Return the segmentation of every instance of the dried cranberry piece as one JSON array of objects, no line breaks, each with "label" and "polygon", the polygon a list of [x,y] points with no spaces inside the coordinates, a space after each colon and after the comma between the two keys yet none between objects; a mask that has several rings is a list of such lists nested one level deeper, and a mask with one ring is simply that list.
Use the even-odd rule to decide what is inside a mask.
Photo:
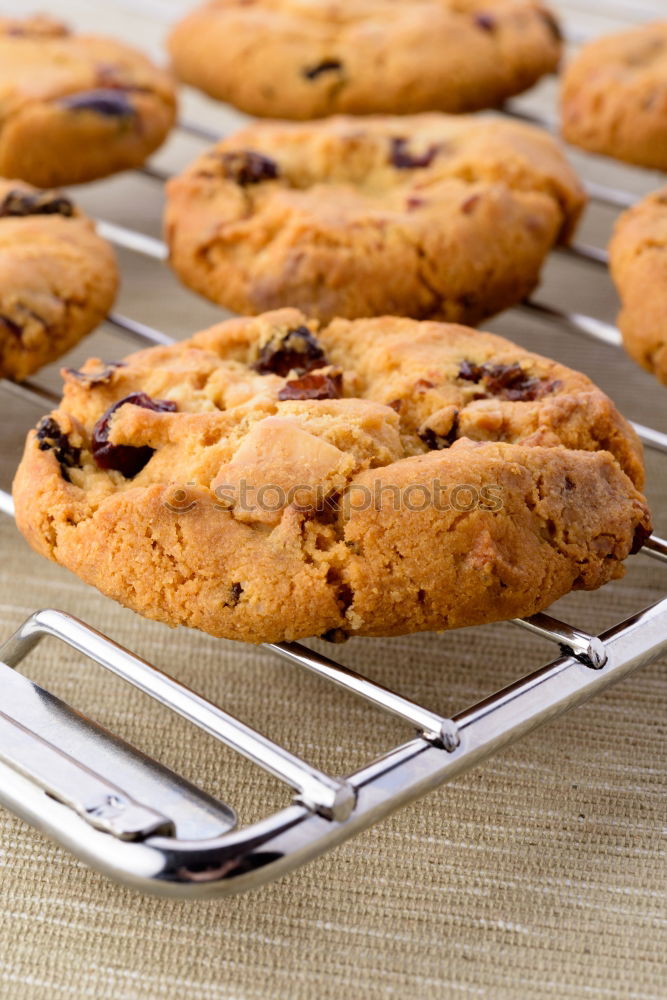
[{"label": "dried cranberry piece", "polygon": [[178,406],[173,402],[165,400],[154,400],[142,392],[134,392],[111,406],[97,422],[93,430],[92,449],[93,458],[100,468],[118,471],[126,478],[133,478],[143,469],[153,455],[154,449],[148,446],[113,445],[108,440],[112,415],[122,406],[129,403],[156,412],[175,412]]},{"label": "dried cranberry piece", "polygon": [[34,215],[49,215],[56,214],[67,217],[74,216],[74,205],[66,196],[54,191],[28,191],[20,189],[14,189],[9,191],[0,204],[0,217],[22,217]]},{"label": "dried cranberry piece", "polygon": [[310,330],[302,325],[283,334],[279,334],[270,339],[262,348],[258,360],[252,367],[261,374],[275,374],[285,378],[293,369],[302,375],[314,369],[326,366],[327,362],[324,352]]},{"label": "dried cranberry piece", "polygon": [[426,200],[419,197],[411,196],[406,199],[406,208],[408,212],[414,211],[426,204]]},{"label": "dried cranberry piece", "polygon": [[225,607],[232,608],[238,604],[244,591],[243,587],[240,583],[236,582],[231,585],[228,599],[224,605]]},{"label": "dried cranberry piece", "polygon": [[125,92],[114,88],[99,88],[93,90],[76,93],[60,99],[58,103],[62,108],[72,111],[91,111],[106,117],[127,117],[132,116],[136,113]]},{"label": "dried cranberry piece", "polygon": [[306,374],[297,379],[288,381],[278,394],[278,399],[282,401],[291,400],[314,400],[337,399],[342,397],[342,372],[332,374],[322,373]]},{"label": "dried cranberry piece", "polygon": [[60,466],[62,477],[68,482],[72,482],[67,469],[80,467],[81,450],[70,443],[67,435],[63,433],[56,420],[51,417],[45,417],[40,422],[36,431],[36,435],[39,450],[43,451],[52,450]]},{"label": "dried cranberry piece", "polygon": [[341,61],[337,59],[326,59],[313,66],[304,68],[302,75],[309,80],[313,80],[326,73],[342,71],[343,65]]},{"label": "dried cranberry piece", "polygon": [[437,433],[431,428],[426,428],[418,432],[418,436],[427,446],[431,450],[442,450],[450,447],[457,439],[459,427],[459,415],[457,411],[454,417],[452,424],[446,435],[441,435]]},{"label": "dried cranberry piece", "polygon": [[529,383],[538,381],[526,375],[520,365],[516,362],[509,365],[500,364],[496,365],[486,364],[483,375],[487,390],[494,395],[499,395],[504,392],[519,391]]},{"label": "dried cranberry piece", "polygon": [[517,362],[509,366],[505,365],[488,366],[484,376],[485,384],[488,392],[511,401],[533,401],[540,398],[557,387],[561,383],[527,375]]},{"label": "dried cranberry piece", "polygon": [[441,147],[437,144],[433,144],[422,154],[418,156],[411,153],[408,148],[408,143],[407,139],[400,137],[395,137],[391,139],[390,161],[392,165],[398,169],[408,169],[423,168],[427,167],[431,164]]},{"label": "dried cranberry piece", "polygon": [[277,163],[270,158],[252,150],[221,153],[220,157],[225,177],[244,187],[275,179],[280,175]]},{"label": "dried cranberry piece", "polygon": [[484,367],[471,362],[467,360],[463,360],[460,365],[458,377],[464,380],[479,383],[483,377],[484,371]]},{"label": "dried cranberry piece", "polygon": [[491,15],[484,12],[480,12],[474,16],[474,22],[475,26],[489,33],[493,33],[497,25],[496,19]]},{"label": "dried cranberry piece", "polygon": [[109,382],[118,368],[126,367],[126,362],[109,362],[98,372],[86,373],[74,368],[65,368],[66,374],[74,378],[81,383],[92,387]]},{"label": "dried cranberry piece", "polygon": [[485,390],[491,395],[512,401],[534,401],[559,388],[562,383],[558,380],[543,379],[528,375],[517,361],[508,366],[503,364],[493,365],[488,363],[480,365],[467,361],[462,361],[459,371],[459,378],[476,383],[483,381]]}]

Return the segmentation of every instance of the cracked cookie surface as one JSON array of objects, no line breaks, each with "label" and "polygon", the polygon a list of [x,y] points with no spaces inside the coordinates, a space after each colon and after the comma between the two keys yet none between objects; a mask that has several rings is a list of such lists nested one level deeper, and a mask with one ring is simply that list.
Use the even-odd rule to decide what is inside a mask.
[{"label": "cracked cookie surface", "polygon": [[641,200],[618,219],[609,248],[611,273],[620,296],[622,307],[618,321],[626,350],[633,359],[667,386],[667,186]]},{"label": "cracked cookie surface", "polygon": [[600,38],[584,46],[566,69],[563,77],[561,95],[561,120],[563,137],[569,142],[590,151],[649,168],[667,170],[667,21],[649,24],[621,33]]},{"label": "cracked cookie surface", "polygon": [[183,174],[169,183],[165,227],[172,265],[185,284],[234,311],[249,314],[289,305],[326,320],[339,316],[351,318],[386,314],[474,323],[519,301],[535,287],[544,258],[555,242],[569,240],[585,201],[580,182],[553,140],[543,132],[519,123],[472,116],[427,114],[410,117],[337,118],[309,124],[265,123],[253,125],[229,137],[198,158]]},{"label": "cracked cookie surface", "polygon": [[96,233],[93,223],[62,192],[38,190],[22,182],[0,179],[0,376],[21,380],[64,353],[99,324],[113,304],[119,281],[115,257],[110,245]]},{"label": "cracked cookie surface", "polygon": [[65,26],[44,16],[22,19],[0,18],[0,175],[20,178],[44,188],[88,181],[139,165],[164,141],[175,119],[176,103],[174,86],[169,75],[155,66],[140,52],[108,38],[72,35]]},{"label": "cracked cookie surface", "polygon": [[133,610],[171,625],[190,625],[218,636],[260,642],[318,635],[385,635],[464,626],[536,613],[573,588],[593,589],[623,573],[622,560],[641,545],[650,529],[650,515],[639,489],[644,478],[640,443],[608,398],[584,376],[494,336],[462,327],[394,318],[335,322],[323,327],[288,308],[259,317],[230,320],[175,346],[150,348],[113,365],[92,359],[79,371],[66,370],[63,403],[31,433],[13,486],[18,525],[33,547]]},{"label": "cracked cookie surface", "polygon": [[173,30],[169,43],[174,69],[182,80],[255,116],[305,120],[337,113],[364,114],[374,113],[401,114],[438,110],[457,113],[497,106],[506,99],[531,87],[542,75],[556,70],[562,46],[556,19],[545,6],[533,0],[330,0],[314,3],[303,0],[215,0],[193,11]]}]

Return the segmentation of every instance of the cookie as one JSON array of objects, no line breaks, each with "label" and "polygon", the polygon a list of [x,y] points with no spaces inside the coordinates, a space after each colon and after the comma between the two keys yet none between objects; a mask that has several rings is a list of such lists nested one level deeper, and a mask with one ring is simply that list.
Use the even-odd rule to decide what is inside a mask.
[{"label": "cookie", "polygon": [[457,113],[499,106],[504,100],[531,87],[540,77],[557,69],[561,48],[560,32],[553,13],[535,0],[323,0],[213,0],[190,13],[173,31],[168,43],[175,71],[181,80],[254,116],[305,120],[339,113],[362,114],[400,114],[437,110]]},{"label": "cookie", "polygon": [[561,94],[561,117],[563,137],[569,142],[586,150],[649,168],[667,170],[667,21],[640,26],[625,32],[600,38],[583,47],[564,73]]},{"label": "cookie", "polygon": [[0,376],[21,380],[64,353],[99,324],[113,304],[119,281],[114,253],[108,243],[96,234],[93,223],[62,192],[37,190],[21,181],[0,180]]},{"label": "cookie", "polygon": [[555,242],[569,240],[585,200],[580,183],[551,137],[519,122],[435,114],[409,117],[337,118],[309,124],[267,123],[252,125],[222,141],[169,183],[165,230],[173,267],[186,285],[237,313],[252,314],[292,305],[324,320],[389,314],[472,323],[517,303],[536,286],[544,258]]},{"label": "cookie", "polygon": [[91,359],[80,371],[66,371],[63,403],[30,433],[13,488],[18,525],[33,547],[125,605],[150,618],[252,643],[319,635],[389,635],[466,626],[538,612],[573,588],[592,589],[622,574],[624,557],[641,546],[650,529],[650,516],[640,491],[644,471],[639,440],[608,398],[584,376],[494,336],[462,327],[388,317],[352,322],[340,319],[321,329],[297,310],[286,309],[255,318],[232,319],[179,344],[141,351],[114,365]]},{"label": "cookie", "polygon": [[24,20],[0,18],[0,93],[3,97],[0,118],[0,175],[11,178],[19,177],[42,188],[88,181],[143,164],[147,157],[162,144],[174,122],[176,107],[175,91],[171,78],[134,49],[113,40],[92,36],[74,36],[66,27],[44,16]]},{"label": "cookie", "polygon": [[667,186],[643,199],[619,218],[609,248],[611,273],[621,299],[622,307],[619,317],[619,325],[626,350],[633,359],[667,386]]}]

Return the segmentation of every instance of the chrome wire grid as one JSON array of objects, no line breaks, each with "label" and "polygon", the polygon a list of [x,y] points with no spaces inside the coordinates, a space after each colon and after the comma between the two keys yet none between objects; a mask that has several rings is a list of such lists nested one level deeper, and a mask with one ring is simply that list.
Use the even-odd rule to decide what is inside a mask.
[{"label": "chrome wire grid", "polygon": [[[467,769],[534,728],[568,710],[667,652],[667,597],[596,636],[543,613],[514,623],[558,645],[558,658],[453,717],[445,717],[298,643],[270,644],[271,652],[344,688],[417,729],[417,736],[342,779],[324,773],[72,615],[52,609],[35,612],[0,649],[0,683],[5,693],[0,706],[0,803],[53,837],[93,867],[126,884],[147,892],[199,898],[227,895],[261,885],[308,861]],[[43,637],[55,637],[171,709],[288,785],[295,794],[293,804],[257,823],[238,829],[235,811],[96,725],[14,670]],[[517,308],[568,330],[620,349],[618,329],[596,317],[532,299]],[[99,233],[118,246],[161,263],[167,258],[166,246],[158,239],[109,221],[99,220]],[[173,342],[164,332],[115,311],[107,319],[111,329],[143,346]],[[15,394],[42,411],[60,398],[39,380],[20,384],[0,382],[5,402]],[[618,210],[637,200],[628,190],[588,181],[590,199]],[[557,251],[583,263],[606,267],[606,251],[580,241]],[[638,423],[633,424],[647,448],[667,454],[667,433]],[[181,134],[210,144],[219,137],[210,129],[182,119],[178,127]],[[652,535],[641,554],[667,563],[667,541]],[[504,111],[549,129],[554,124],[514,105]],[[139,172],[158,185],[169,179],[163,171],[148,165]],[[0,490],[0,511],[13,515],[11,495]],[[637,11],[616,0],[621,15]]]}]

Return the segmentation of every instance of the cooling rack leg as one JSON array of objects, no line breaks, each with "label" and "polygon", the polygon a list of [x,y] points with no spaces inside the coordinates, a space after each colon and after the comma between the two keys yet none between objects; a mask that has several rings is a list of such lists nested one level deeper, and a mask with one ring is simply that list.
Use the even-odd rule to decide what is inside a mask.
[{"label": "cooling rack leg", "polygon": [[11,667],[20,663],[41,638],[48,635],[59,639],[90,658],[247,757],[292,787],[298,793],[298,801],[337,819],[346,819],[354,807],[354,790],[345,783],[320,771],[187,688],[73,616],[55,609],[44,609],[31,615],[0,649],[0,661]]},{"label": "cooling rack leg", "polygon": [[[128,885],[146,892],[195,898],[228,895],[256,887],[282,875],[326,851],[404,805],[453,778],[536,727],[577,706],[636,669],[667,653],[667,598],[600,635],[607,658],[605,665],[597,670],[572,657],[562,657],[453,717],[461,738],[459,747],[447,753],[422,736],[394,749],[370,765],[348,776],[347,783],[356,795],[355,806],[346,819],[327,818],[297,803],[252,826],[208,840],[188,841],[157,835],[138,842],[122,842],[90,826],[75,811],[47,796],[23,776],[0,762],[0,802],[62,843],[95,868]],[[27,647],[19,642],[19,657]]]}]

